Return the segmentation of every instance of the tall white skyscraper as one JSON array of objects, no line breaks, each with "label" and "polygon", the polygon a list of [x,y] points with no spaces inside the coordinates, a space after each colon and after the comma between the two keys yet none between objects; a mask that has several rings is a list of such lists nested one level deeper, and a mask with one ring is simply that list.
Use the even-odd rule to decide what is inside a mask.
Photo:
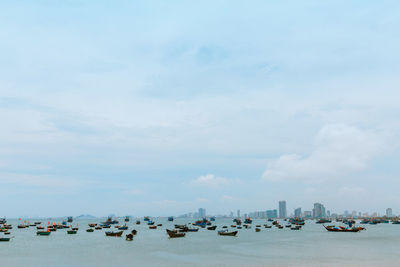
[{"label": "tall white skyscraper", "polygon": [[282,218],[286,218],[287,216],[286,201],[282,200],[284,201],[279,201],[279,217]]},{"label": "tall white skyscraper", "polygon": [[205,218],[206,216],[206,209],[202,208],[199,208],[198,212],[198,216],[201,218]]},{"label": "tall white skyscraper", "polygon": [[392,208],[387,208],[386,211],[386,217],[390,217],[388,218],[393,217],[392,210]]},{"label": "tall white skyscraper", "polygon": [[301,212],[302,214],[301,208],[298,208],[294,210],[294,217],[297,218],[301,218],[302,216]]},{"label": "tall white skyscraper", "polygon": [[314,203],[313,213],[313,217],[316,218],[322,218],[326,216],[325,213],[325,209],[324,205],[323,205],[319,203]]}]

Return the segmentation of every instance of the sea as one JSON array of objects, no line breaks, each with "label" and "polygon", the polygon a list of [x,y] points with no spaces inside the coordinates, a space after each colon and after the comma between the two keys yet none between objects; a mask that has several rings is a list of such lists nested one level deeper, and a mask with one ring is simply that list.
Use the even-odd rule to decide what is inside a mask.
[{"label": "sea", "polygon": [[[137,226],[134,219],[127,223],[129,229],[126,234],[135,228],[138,232],[133,241],[125,241],[125,232],[123,237],[106,237],[104,232],[111,229],[96,230],[91,233],[86,231],[89,223],[99,223],[105,219],[75,220],[71,225],[80,227],[77,235],[68,235],[65,230],[58,230],[49,236],[36,236],[36,227],[31,227],[24,229],[17,229],[18,220],[7,220],[13,227],[9,236],[13,237],[10,242],[0,242],[0,266],[155,266],[400,266],[400,225],[387,224],[365,225],[366,230],[355,233],[338,233],[326,231],[322,224],[317,224],[312,220],[308,220],[301,230],[295,231],[288,228],[280,229],[275,227],[268,229],[262,227],[260,232],[255,232],[255,225],[272,224],[264,220],[254,220],[250,229],[240,229],[236,237],[218,235],[217,230],[226,225],[230,230],[233,223],[231,219],[217,219],[214,223],[218,226],[216,232],[201,228],[198,232],[188,232],[185,237],[172,239],[168,238],[165,229],[173,229],[175,224],[184,224],[194,222],[190,220],[177,218],[174,222],[168,222],[166,218],[154,218],[155,223],[164,225],[154,230],[149,229],[147,224],[143,222]],[[30,220],[31,224],[35,221],[42,221],[42,225],[47,225],[49,220]],[[50,220],[57,223],[61,220]],[[287,223],[281,220],[282,226]]]}]

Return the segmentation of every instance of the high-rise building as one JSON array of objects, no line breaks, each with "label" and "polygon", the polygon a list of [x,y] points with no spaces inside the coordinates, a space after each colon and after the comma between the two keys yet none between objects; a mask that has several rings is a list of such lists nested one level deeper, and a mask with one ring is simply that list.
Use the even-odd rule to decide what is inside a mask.
[{"label": "high-rise building", "polygon": [[312,212],[310,211],[304,211],[304,217],[307,218],[311,218],[312,216]]},{"label": "high-rise building", "polygon": [[313,213],[313,217],[316,218],[324,218],[326,216],[325,213],[325,208],[322,204],[318,203],[314,203]]},{"label": "high-rise building", "polygon": [[388,218],[393,217],[392,212],[392,208],[387,208],[386,211],[386,217],[390,217]]},{"label": "high-rise building", "polygon": [[207,217],[206,216],[206,209],[202,208],[199,208],[198,213],[198,217],[203,218]]},{"label": "high-rise building", "polygon": [[294,217],[297,218],[301,218],[302,216],[301,208],[298,208],[294,210]]},{"label": "high-rise building", "polygon": [[269,219],[277,218],[278,217],[278,213],[276,209],[272,210],[267,210],[266,213],[266,217]]},{"label": "high-rise building", "polygon": [[286,201],[279,201],[279,218],[286,218],[287,216]]},{"label": "high-rise building", "polygon": [[329,217],[331,216],[331,213],[329,209],[326,214],[328,218]]},{"label": "high-rise building", "polygon": [[237,217],[240,218],[240,210],[238,208],[237,213]]}]

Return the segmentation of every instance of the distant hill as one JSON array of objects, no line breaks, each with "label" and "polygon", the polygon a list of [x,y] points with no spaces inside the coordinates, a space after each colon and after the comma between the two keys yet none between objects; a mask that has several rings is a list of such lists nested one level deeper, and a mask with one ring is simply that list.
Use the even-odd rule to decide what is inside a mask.
[{"label": "distant hill", "polygon": [[97,217],[87,214],[85,215],[80,215],[74,218],[77,219],[94,219]]}]

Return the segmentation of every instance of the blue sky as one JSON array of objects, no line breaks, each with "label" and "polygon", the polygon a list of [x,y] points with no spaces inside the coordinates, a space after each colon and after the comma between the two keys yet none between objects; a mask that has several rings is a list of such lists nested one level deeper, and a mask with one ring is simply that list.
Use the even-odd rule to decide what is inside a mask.
[{"label": "blue sky", "polygon": [[382,213],[389,206],[398,214],[400,201],[396,189],[399,185],[399,91],[400,3],[393,1],[201,1],[49,1],[2,1],[0,5],[0,112],[0,177],[2,210],[0,216],[53,216],[89,214],[177,215],[203,207],[215,214],[240,209],[244,212],[276,208],[278,200],[287,199],[290,214],[297,206],[309,211],[315,201],[323,203],[332,211],[352,210]]}]

